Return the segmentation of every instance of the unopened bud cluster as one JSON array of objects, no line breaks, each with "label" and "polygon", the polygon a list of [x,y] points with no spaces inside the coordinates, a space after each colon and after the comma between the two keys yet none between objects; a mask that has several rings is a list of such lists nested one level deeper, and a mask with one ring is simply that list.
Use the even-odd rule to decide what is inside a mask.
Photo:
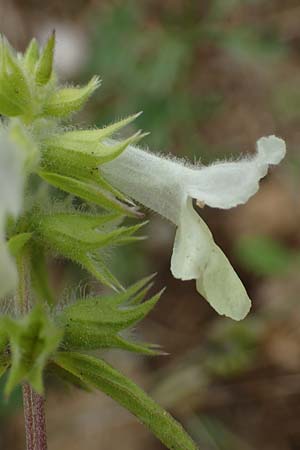
[{"label": "unopened bud cluster", "polygon": [[98,77],[93,77],[87,85],[83,87],[74,87],[60,88],[57,82],[57,78],[53,69],[53,65],[55,41],[55,34],[53,33],[46,44],[44,48],[40,50],[36,40],[32,40],[24,54],[16,53],[5,38],[1,36],[0,47],[0,114],[11,117],[21,116],[24,122],[30,122],[39,117],[65,117],[81,108],[85,102],[100,84]]}]

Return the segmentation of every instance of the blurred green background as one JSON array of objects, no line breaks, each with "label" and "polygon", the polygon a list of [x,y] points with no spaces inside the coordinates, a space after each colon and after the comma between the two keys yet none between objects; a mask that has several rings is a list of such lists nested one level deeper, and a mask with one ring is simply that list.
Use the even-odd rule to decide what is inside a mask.
[{"label": "blurred green background", "polygon": [[[220,318],[195,291],[194,284],[171,279],[169,267],[175,229],[155,215],[147,227],[148,240],[109,255],[116,274],[127,284],[146,274],[157,271],[156,289],[167,285],[167,290],[150,318],[135,333],[150,341],[161,344],[168,355],[155,358],[145,358],[111,351],[106,357],[141,384],[182,422],[203,450],[300,450],[300,310],[299,306],[300,278],[299,124],[300,112],[300,0],[196,0],[94,1],[72,0],[40,2],[36,0],[0,0],[0,29],[17,48],[23,50],[31,36],[38,36],[43,43],[53,28],[57,30],[58,44],[56,61],[63,80],[81,83],[96,72],[103,79],[102,87],[83,112],[77,118],[79,124],[100,126],[140,110],[145,111],[133,126],[152,132],[143,143],[154,151],[168,152],[206,163],[216,159],[237,157],[244,152],[254,152],[256,139],[264,135],[275,134],[287,140],[288,152],[285,162],[262,182],[260,192],[245,205],[226,211],[204,208],[203,216],[244,282],[253,301],[253,308],[247,319],[240,323]],[[161,449],[161,445],[130,415],[101,394],[91,395],[49,384],[48,410],[49,450],[110,450]],[[0,401],[0,449],[17,450],[23,448],[23,421],[18,392],[10,403]],[[53,278],[62,285],[61,265],[53,266]]]}]

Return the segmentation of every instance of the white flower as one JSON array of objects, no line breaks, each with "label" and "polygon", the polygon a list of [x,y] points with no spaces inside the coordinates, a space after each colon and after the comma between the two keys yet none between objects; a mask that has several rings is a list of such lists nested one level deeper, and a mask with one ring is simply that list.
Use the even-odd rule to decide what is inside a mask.
[{"label": "white flower", "polygon": [[6,220],[8,215],[16,216],[19,212],[21,208],[22,193],[23,187],[23,177],[22,173],[23,165],[23,156],[16,145],[9,139],[7,132],[1,130],[0,133],[0,298],[8,293],[15,287],[17,279],[17,273],[15,264],[7,248],[5,236],[5,230]]},{"label": "white flower", "polygon": [[239,320],[243,319],[249,311],[251,304],[245,289],[223,252],[214,242],[211,232],[193,207],[192,200],[196,198],[198,205],[227,209],[246,202],[259,188],[259,180],[266,175],[270,164],[278,164],[286,154],[285,141],[274,136],[258,139],[256,154],[233,162],[218,162],[209,166],[190,165],[179,160],[166,158],[129,146],[118,158],[101,166],[100,170],[107,180],[129,196],[165,217],[175,224],[177,228],[171,263],[171,270],[174,277],[184,280],[196,279],[197,289],[218,313]]}]

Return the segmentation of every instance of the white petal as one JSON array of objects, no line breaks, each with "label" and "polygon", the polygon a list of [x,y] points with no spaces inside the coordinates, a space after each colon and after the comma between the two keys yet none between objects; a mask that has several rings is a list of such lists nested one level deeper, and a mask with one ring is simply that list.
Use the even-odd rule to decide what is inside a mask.
[{"label": "white petal", "polygon": [[15,288],[17,280],[17,271],[13,259],[8,251],[5,239],[5,228],[6,218],[8,214],[16,216],[20,212],[22,201],[23,177],[22,173],[24,156],[18,148],[9,138],[6,132],[0,131],[0,297],[4,296]]},{"label": "white petal", "polygon": [[275,165],[279,164],[284,157],[286,153],[286,148],[285,141],[273,135],[272,136],[260,138],[257,142],[257,150],[259,159],[261,164],[264,162],[269,165],[271,164]]},{"label": "white petal", "polygon": [[219,208],[230,208],[246,202],[252,195],[256,193],[259,187],[259,180],[266,175],[270,164],[278,164],[284,156],[286,151],[285,142],[281,139],[274,136],[260,138],[257,143],[257,153],[251,158],[247,158],[234,162],[227,162],[219,163],[193,171],[186,180],[186,192],[192,197],[202,201],[209,206]]},{"label": "white petal", "polygon": [[6,132],[2,130],[0,133],[0,213],[9,213],[13,215],[17,215],[21,208],[22,201],[23,179],[23,174],[22,172],[24,160],[24,155],[14,143],[9,138]]},{"label": "white petal", "polygon": [[198,215],[193,208],[191,199],[188,199],[186,205],[182,207],[182,212],[181,221],[177,231],[173,251],[171,262],[171,270],[174,277],[184,280],[193,279],[197,279],[197,289],[203,296],[219,314],[227,316],[235,320],[240,320],[244,318],[249,311],[251,304],[250,300],[242,283],[226,257],[218,246],[214,242],[212,235],[207,226]]},{"label": "white petal", "polygon": [[224,315],[235,320],[242,320],[248,313],[251,306],[251,302],[241,281],[228,260],[220,248],[216,244],[212,247],[209,260],[201,276],[196,282],[197,290],[210,304],[220,315]]},{"label": "white petal", "polygon": [[184,200],[184,204],[181,209],[181,218],[176,233],[171,261],[171,271],[174,277],[183,280],[197,279],[206,265],[209,259],[213,242],[212,234],[206,224],[194,210],[191,199]]}]

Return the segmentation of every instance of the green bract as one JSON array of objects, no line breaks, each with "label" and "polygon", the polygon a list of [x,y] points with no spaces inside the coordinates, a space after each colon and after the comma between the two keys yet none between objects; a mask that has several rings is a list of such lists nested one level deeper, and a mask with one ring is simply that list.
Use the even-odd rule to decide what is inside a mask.
[{"label": "green bract", "polygon": [[[137,342],[130,337],[131,327],[139,323],[155,306],[160,297],[159,293],[143,301],[151,286],[151,277],[141,280],[126,290],[107,266],[104,252],[108,247],[130,243],[144,237],[135,235],[144,223],[122,224],[127,215],[135,219],[141,216],[134,204],[103,178],[101,166],[118,157],[129,145],[136,144],[144,135],[139,132],[124,140],[113,140],[115,133],[133,122],[137,114],[100,129],[76,129],[70,127],[70,116],[81,109],[100,84],[98,77],[94,77],[84,87],[60,86],[54,69],[55,33],[53,33],[42,50],[34,38],[23,55],[16,53],[3,37],[0,42],[0,115],[0,170],[0,283],[2,296],[15,291],[15,314],[0,316],[0,377],[6,372],[5,394],[9,395],[19,383],[29,383],[38,394],[44,392],[44,372],[54,372],[69,383],[84,389],[100,389],[134,414],[170,449],[183,450],[195,450],[195,445],[179,424],[137,386],[102,360],[86,354],[103,349],[114,348],[149,355],[161,353],[154,345]],[[48,261],[53,256],[67,259],[77,263],[93,277],[116,292],[103,296],[90,294],[62,306],[48,276]],[[17,271],[19,279],[15,286]]]}]

